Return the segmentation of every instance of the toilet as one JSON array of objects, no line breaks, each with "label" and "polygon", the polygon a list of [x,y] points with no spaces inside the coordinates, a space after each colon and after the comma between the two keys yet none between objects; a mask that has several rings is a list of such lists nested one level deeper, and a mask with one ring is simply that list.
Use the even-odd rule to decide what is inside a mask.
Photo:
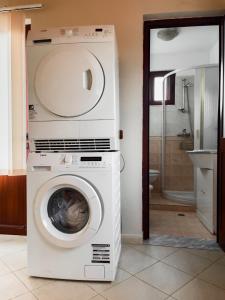
[{"label": "toilet", "polygon": [[160,173],[158,170],[150,169],[149,172],[149,178],[150,184],[154,183],[158,177],[159,177]]},{"label": "toilet", "polygon": [[149,181],[150,185],[149,186],[151,192],[153,189],[153,184],[159,176],[160,174],[160,172],[159,171],[154,169],[150,169],[149,172]]}]

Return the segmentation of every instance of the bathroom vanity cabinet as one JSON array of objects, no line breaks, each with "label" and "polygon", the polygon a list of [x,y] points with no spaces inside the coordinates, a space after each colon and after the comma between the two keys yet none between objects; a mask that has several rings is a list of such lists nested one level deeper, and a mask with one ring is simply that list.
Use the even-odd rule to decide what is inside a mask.
[{"label": "bathroom vanity cabinet", "polygon": [[205,226],[212,234],[216,233],[216,215],[217,193],[217,154],[209,154],[210,156],[211,163],[208,167],[204,168],[197,168],[196,177],[197,205],[197,214],[200,220]]}]

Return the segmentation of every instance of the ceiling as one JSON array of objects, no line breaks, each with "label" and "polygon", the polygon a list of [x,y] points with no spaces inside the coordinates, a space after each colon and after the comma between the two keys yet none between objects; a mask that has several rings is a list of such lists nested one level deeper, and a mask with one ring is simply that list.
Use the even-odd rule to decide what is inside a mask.
[{"label": "ceiling", "polygon": [[182,27],[179,28],[179,33],[177,37],[170,41],[164,41],[160,40],[157,36],[157,32],[162,29],[151,29],[150,42],[150,50],[151,54],[155,54],[166,53],[170,54],[175,53],[195,51],[208,51],[218,42],[219,38],[219,26],[214,25],[212,26],[204,26]]}]

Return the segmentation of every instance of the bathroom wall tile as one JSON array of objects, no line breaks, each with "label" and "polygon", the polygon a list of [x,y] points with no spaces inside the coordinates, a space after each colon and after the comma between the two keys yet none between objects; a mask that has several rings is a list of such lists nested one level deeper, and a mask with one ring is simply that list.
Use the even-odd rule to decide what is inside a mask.
[{"label": "bathroom wall tile", "polygon": [[[174,136],[176,137],[167,137],[165,145],[165,184],[166,184],[165,188],[169,190],[190,190],[190,191],[194,189],[194,177],[193,166],[191,161],[188,155],[184,150],[180,149],[180,143],[187,140],[183,138]],[[160,170],[161,168],[160,162],[161,158],[161,137],[150,137],[150,168]],[[159,177],[154,184],[154,192],[161,192],[161,180]]]}]

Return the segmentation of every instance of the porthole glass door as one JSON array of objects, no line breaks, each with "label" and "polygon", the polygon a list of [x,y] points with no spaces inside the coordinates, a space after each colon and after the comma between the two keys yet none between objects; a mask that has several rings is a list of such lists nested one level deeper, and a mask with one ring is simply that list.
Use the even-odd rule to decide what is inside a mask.
[{"label": "porthole glass door", "polygon": [[61,247],[69,248],[79,246],[92,238],[96,234],[100,227],[102,219],[102,203],[99,194],[91,184],[84,179],[73,175],[65,175],[55,177],[46,182],[39,190],[34,201],[33,211],[38,229],[42,235],[48,242]]},{"label": "porthole glass door", "polygon": [[34,90],[37,98],[44,108],[55,115],[63,117],[75,117],[86,114],[94,108],[99,102],[104,91],[105,79],[104,72],[102,66],[96,57],[89,51],[82,46],[72,44],[74,45],[64,45],[46,46],[44,47],[51,47],[47,55],[44,55],[37,66],[34,78]]}]

